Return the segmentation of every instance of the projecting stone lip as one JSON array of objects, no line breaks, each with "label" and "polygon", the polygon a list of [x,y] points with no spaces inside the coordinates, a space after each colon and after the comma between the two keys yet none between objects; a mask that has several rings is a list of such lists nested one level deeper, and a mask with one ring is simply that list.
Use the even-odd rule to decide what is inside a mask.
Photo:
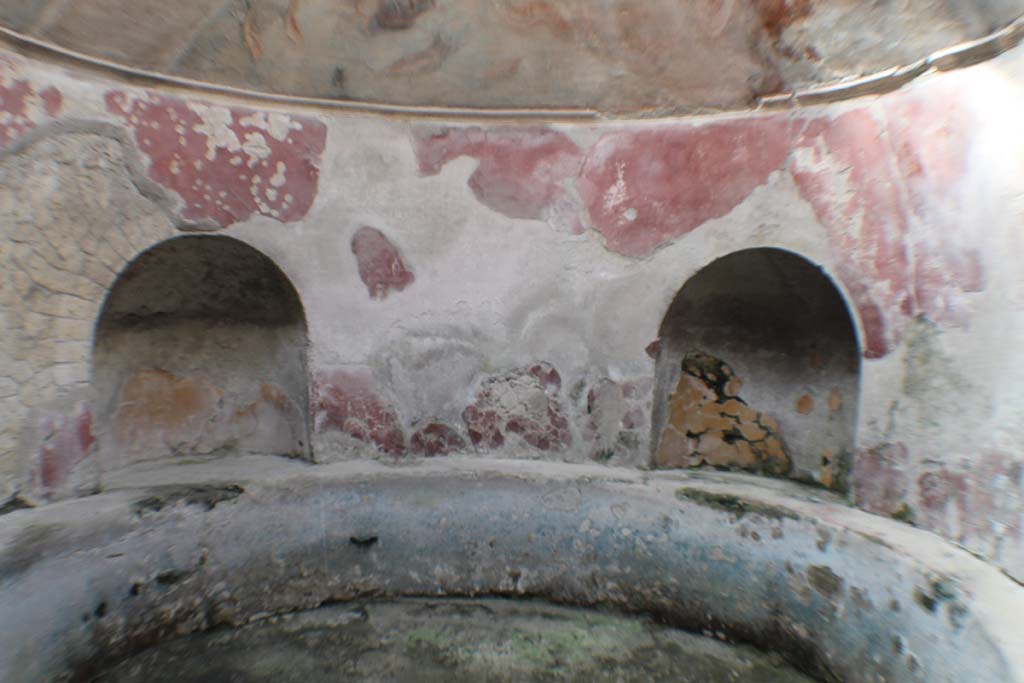
[{"label": "projecting stone lip", "polygon": [[[707,631],[783,653],[808,672],[830,681],[903,680],[915,666],[926,673],[940,669],[953,680],[1024,682],[1024,648],[1017,620],[1024,611],[1024,590],[988,565],[923,531],[849,508],[839,497],[791,483],[730,474],[699,476],[537,462],[434,458],[397,468],[366,460],[321,466],[251,456],[111,474],[113,492],[8,515],[0,532],[0,566],[16,569],[0,577],[0,604],[8,627],[0,627],[0,679],[13,682],[47,680],[73,671],[84,678],[95,667],[170,637],[217,626],[237,626],[274,615],[370,596],[503,596],[642,613],[691,631]],[[137,515],[138,502],[161,492],[222,491],[231,499],[192,504],[180,497],[157,513]],[[17,565],[26,549],[33,561]]]},{"label": "projecting stone lip", "polygon": [[801,520],[800,516],[787,508],[751,500],[732,494],[710,492],[699,488],[683,487],[676,492],[676,497],[682,500],[692,501],[700,505],[732,514],[738,520],[749,514],[780,520],[784,519]]}]

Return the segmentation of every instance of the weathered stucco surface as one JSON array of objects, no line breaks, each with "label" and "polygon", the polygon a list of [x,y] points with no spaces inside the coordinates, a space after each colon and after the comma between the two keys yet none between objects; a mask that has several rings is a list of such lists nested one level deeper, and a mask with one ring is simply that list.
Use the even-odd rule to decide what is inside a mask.
[{"label": "weathered stucco surface", "polygon": [[[307,377],[312,459],[504,456],[651,467],[658,448],[652,423],[668,403],[654,382],[663,318],[684,284],[709,263],[740,249],[770,247],[792,251],[823,270],[849,305],[862,362],[857,387],[822,381],[770,392],[741,366],[762,361],[719,357],[742,377],[751,408],[779,425],[778,440],[790,453],[802,416],[850,415],[850,476],[807,466],[800,478],[848,491],[853,504],[934,530],[1024,579],[1024,363],[1017,340],[1024,336],[1024,137],[1024,54],[1019,50],[970,69],[931,76],[891,95],[798,111],[673,120],[546,125],[425,122],[283,110],[192,94],[156,92],[6,54],[2,71],[4,121],[0,141],[0,315],[5,333],[0,349],[0,475],[4,491],[37,502],[103,486],[95,454],[112,432],[117,405],[96,400],[92,335],[106,295],[118,275],[142,252],[186,229],[212,230],[250,245],[272,259],[298,292],[308,328]],[[184,414],[162,415],[180,452],[209,450],[209,442],[190,437],[192,420],[222,422],[224,381],[151,353],[110,395],[138,396],[154,386],[189,388]],[[144,360],[155,339],[141,334],[118,352]],[[256,386],[236,407],[283,403]],[[216,443],[234,445],[248,437],[244,425]],[[297,425],[289,417],[263,439],[275,439]],[[230,343],[210,334],[208,345]]]},{"label": "weathered stucco surface", "polygon": [[910,0],[866,3],[855,0],[487,0],[178,0],[172,7],[158,0],[92,0],[79,2],[0,0],[0,24],[39,39],[126,65],[222,84],[297,95],[410,105],[591,108],[609,112],[672,112],[746,107],[756,96],[867,74],[921,60],[934,51],[999,30],[1024,12],[1022,0]]},{"label": "weathered stucco surface", "polygon": [[725,644],[712,637],[694,635],[647,620],[547,605],[534,601],[521,602],[495,598],[482,600],[408,599],[331,606],[232,631],[183,638],[132,657],[94,679],[96,683],[176,683],[180,681],[270,679],[278,683],[334,683],[339,680],[356,680],[366,683],[417,681],[425,683],[506,683],[555,679],[601,683],[646,683],[651,680],[724,681],[731,683],[810,683],[814,680],[788,667],[778,655],[768,655],[750,647]]}]

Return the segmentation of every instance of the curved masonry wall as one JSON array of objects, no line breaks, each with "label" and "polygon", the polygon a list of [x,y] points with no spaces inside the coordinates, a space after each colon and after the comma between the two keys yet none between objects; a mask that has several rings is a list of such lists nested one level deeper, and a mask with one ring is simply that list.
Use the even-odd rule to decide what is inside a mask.
[{"label": "curved masonry wall", "polygon": [[[649,468],[656,448],[651,437],[657,334],[670,303],[689,278],[717,258],[750,247],[786,249],[820,266],[840,290],[852,313],[862,355],[859,398],[839,392],[839,403],[858,403],[849,499],[866,511],[905,519],[963,545],[1019,579],[1024,578],[1024,394],[1024,360],[1015,341],[1024,331],[1024,273],[1022,269],[1024,52],[1018,48],[982,65],[923,78],[890,95],[814,108],[702,118],[577,124],[403,120],[279,108],[181,91],[153,91],[5,52],[0,60],[0,240],[0,318],[7,333],[0,347],[0,477],[14,507],[91,492],[110,485],[94,454],[103,422],[91,384],[93,331],[105,294],[119,273],[147,248],[184,230],[225,233],[271,257],[294,285],[307,314],[312,450],[314,460],[509,457]],[[756,408],[786,425],[829,409],[833,387],[811,385]],[[209,417],[202,406],[175,406],[200,423]],[[840,486],[824,468],[803,478]]]}]

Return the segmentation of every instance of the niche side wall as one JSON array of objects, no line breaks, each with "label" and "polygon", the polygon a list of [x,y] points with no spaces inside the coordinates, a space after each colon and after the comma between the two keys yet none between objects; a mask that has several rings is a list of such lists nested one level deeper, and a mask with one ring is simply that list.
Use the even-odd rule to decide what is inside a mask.
[{"label": "niche side wall", "polygon": [[283,273],[263,254],[236,239],[218,236],[185,236],[162,242],[141,255],[124,270],[110,292],[97,325],[93,377],[101,455],[105,468],[115,468],[134,461],[176,455],[240,452],[308,457],[306,353],[307,341],[305,317],[297,293]]},{"label": "niche side wall", "polygon": [[654,465],[660,468],[711,467],[785,476],[845,491],[854,451],[860,358],[855,330],[840,292],[819,268],[798,255],[780,249],[760,248],[738,251],[712,262],[687,281],[667,310],[660,332],[661,346],[656,363],[656,388],[653,427]]}]

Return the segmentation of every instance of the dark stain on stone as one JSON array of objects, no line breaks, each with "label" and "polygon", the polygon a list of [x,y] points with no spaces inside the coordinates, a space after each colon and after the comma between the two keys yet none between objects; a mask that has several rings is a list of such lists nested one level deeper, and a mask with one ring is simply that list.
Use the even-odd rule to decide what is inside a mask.
[{"label": "dark stain on stone", "polygon": [[855,533],[866,540],[890,550],[895,550],[895,548],[888,542],[879,536],[865,532],[857,531]]},{"label": "dark stain on stone", "polygon": [[799,520],[800,518],[795,512],[782,507],[744,499],[732,494],[726,494],[716,493],[694,488],[682,488],[675,492],[677,499],[692,501],[702,506],[734,514],[737,520],[748,514],[755,514],[774,519],[786,519]]},{"label": "dark stain on stone", "polygon": [[931,581],[933,596],[934,594],[938,600],[947,601],[956,599],[958,591],[952,580],[947,578],[942,578]]},{"label": "dark stain on stone", "polygon": [[167,587],[178,583],[189,575],[190,573],[176,570],[168,570],[157,575],[155,578],[156,583],[161,586]]},{"label": "dark stain on stone", "polygon": [[1010,480],[1020,486],[1024,486],[1024,462],[1014,462],[1009,469],[1007,475]]},{"label": "dark stain on stone", "polygon": [[0,559],[0,579],[16,576],[22,574],[30,568],[38,561],[52,555],[51,548],[61,526],[56,524],[34,524],[23,529],[7,547]]},{"label": "dark stain on stone", "polygon": [[832,535],[829,530],[819,527],[817,530],[818,539],[816,543],[819,550],[823,552],[826,552],[832,540]]},{"label": "dark stain on stone", "polygon": [[419,16],[435,6],[435,0],[382,0],[372,20],[371,30],[403,30],[412,27]]},{"label": "dark stain on stone", "polygon": [[966,621],[969,612],[960,600],[960,593],[954,579],[947,577],[942,577],[931,580],[931,595],[925,595],[919,588],[917,593],[922,593],[925,599],[922,605],[934,613],[938,606],[944,603],[947,607],[947,614],[950,625],[956,630],[962,629]]},{"label": "dark stain on stone", "polygon": [[936,613],[940,605],[948,604],[948,615],[950,623],[954,628],[959,630],[964,624],[968,611],[959,600],[959,590],[954,579],[947,577],[939,577],[931,580],[928,589],[915,588],[914,599],[922,608],[931,613]]},{"label": "dark stain on stone", "polygon": [[[813,59],[819,57],[812,47],[799,52],[783,40],[783,33],[788,27],[810,15],[812,11],[812,0],[756,0],[755,5],[760,15],[762,26],[770,41],[771,46],[781,55],[795,61],[802,58]],[[781,75],[776,68],[770,75],[776,76],[763,86],[774,92],[783,85]]]},{"label": "dark stain on stone", "polygon": [[779,40],[785,29],[794,23],[810,15],[812,8],[811,0],[756,0],[755,5],[760,14],[763,28],[774,40]]},{"label": "dark stain on stone", "polygon": [[825,566],[810,566],[807,571],[808,579],[811,585],[818,593],[827,598],[833,599],[843,591],[844,580],[833,572],[832,568]]},{"label": "dark stain on stone", "polygon": [[244,493],[244,488],[238,485],[230,484],[227,485],[173,485],[154,487],[149,490],[150,495],[136,502],[134,508],[136,515],[141,517],[148,512],[158,512],[167,507],[172,507],[181,501],[186,505],[204,506],[207,511],[212,510],[220,503],[236,499]]},{"label": "dark stain on stone", "polygon": [[948,611],[948,617],[950,625],[956,630],[960,631],[963,627],[966,621],[968,613],[968,609],[957,601],[949,604]]},{"label": "dark stain on stone", "polygon": [[865,612],[871,612],[874,610],[874,606],[866,590],[858,587],[851,587],[851,597],[855,605],[861,610]]},{"label": "dark stain on stone", "polygon": [[367,549],[371,547],[377,543],[379,539],[377,535],[372,535],[368,536],[350,536],[350,543],[360,548]]},{"label": "dark stain on stone", "polygon": [[0,516],[2,516],[19,510],[35,508],[35,506],[17,494],[10,498],[0,506]]},{"label": "dark stain on stone", "polygon": [[901,521],[914,526],[914,513],[912,507],[905,502],[902,502],[892,514],[891,516],[894,520]]},{"label": "dark stain on stone", "polygon": [[937,600],[919,588],[914,591],[914,600],[924,609],[929,612],[934,613],[937,608]]}]

